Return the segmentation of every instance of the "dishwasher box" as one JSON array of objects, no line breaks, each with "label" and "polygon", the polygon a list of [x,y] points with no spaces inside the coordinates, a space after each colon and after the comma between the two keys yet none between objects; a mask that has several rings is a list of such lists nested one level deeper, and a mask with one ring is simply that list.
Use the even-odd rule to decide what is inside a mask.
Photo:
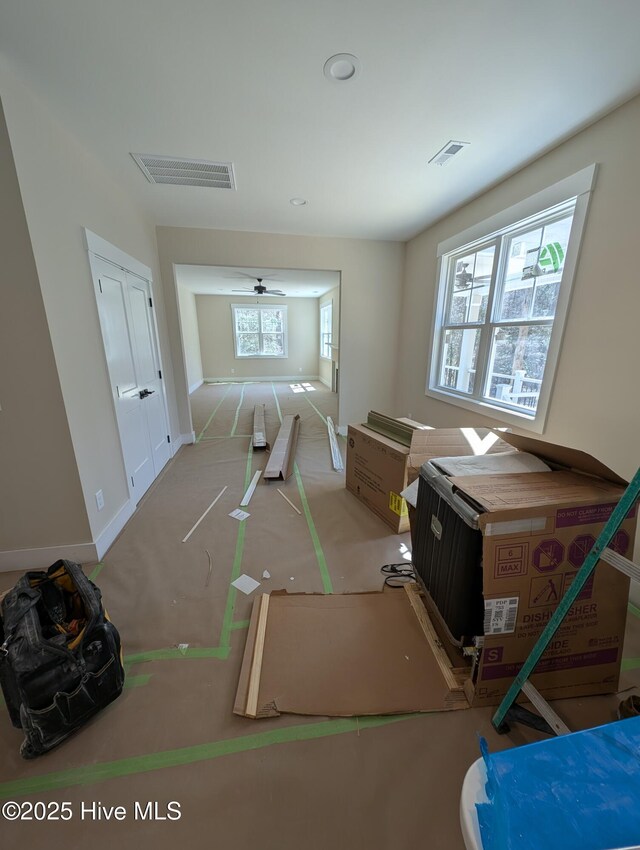
[{"label": "dishwasher box", "polygon": [[[449,476],[439,473],[437,459],[421,469],[416,514],[414,566],[429,595],[430,608],[455,642],[476,646],[472,675],[464,687],[471,705],[498,705],[574,578],[628,483],[586,453],[511,434],[500,435],[515,448],[533,454],[548,464],[550,471],[537,472]],[[530,681],[549,699],[613,692],[618,688],[630,580],[614,568],[600,561],[540,660]],[[637,510],[633,507],[610,545],[623,556],[633,552]]]},{"label": "dishwasher box", "polygon": [[346,476],[346,488],[386,523],[397,533],[409,532],[409,516],[406,500],[399,495],[418,475],[422,464],[432,458],[448,455],[471,455],[475,453],[504,451],[511,449],[493,431],[484,428],[435,429],[401,417],[398,421],[414,427],[410,446],[406,446],[363,425],[349,425],[347,439]]}]

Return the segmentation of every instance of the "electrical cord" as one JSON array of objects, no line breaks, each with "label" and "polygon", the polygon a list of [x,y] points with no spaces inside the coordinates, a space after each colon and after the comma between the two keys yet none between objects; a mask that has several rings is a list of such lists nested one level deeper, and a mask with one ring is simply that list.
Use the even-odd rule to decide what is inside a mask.
[{"label": "electrical cord", "polygon": [[414,571],[412,566],[405,562],[397,564],[388,564],[381,567],[381,571],[385,576],[384,585],[394,588],[401,587],[406,584],[416,580]]}]

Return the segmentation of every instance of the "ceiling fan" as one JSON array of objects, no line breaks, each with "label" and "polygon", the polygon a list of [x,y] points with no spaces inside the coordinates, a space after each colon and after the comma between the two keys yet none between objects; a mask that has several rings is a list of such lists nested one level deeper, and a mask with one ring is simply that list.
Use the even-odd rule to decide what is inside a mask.
[{"label": "ceiling fan", "polygon": [[286,293],[276,289],[269,289],[263,285],[263,280],[266,278],[260,278],[256,277],[257,284],[251,289],[234,289],[233,292],[246,292],[257,295],[273,295],[281,297],[286,297]]}]

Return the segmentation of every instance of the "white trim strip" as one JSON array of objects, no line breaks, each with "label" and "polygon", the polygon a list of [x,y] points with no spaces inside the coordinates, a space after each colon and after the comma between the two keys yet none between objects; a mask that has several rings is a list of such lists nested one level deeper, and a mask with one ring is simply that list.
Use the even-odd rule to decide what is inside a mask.
[{"label": "white trim strip", "polygon": [[440,257],[477,240],[488,238],[492,234],[528,217],[593,189],[598,165],[594,163],[547,188],[455,235],[438,244],[436,256]]},{"label": "white trim strip", "polygon": [[0,573],[18,571],[23,572],[27,570],[46,569],[59,559],[67,559],[79,563],[94,563],[101,558],[97,554],[95,543],[79,543],[66,546],[55,546],[39,548],[4,551],[0,551]]},{"label": "white trim strip", "polygon": [[255,490],[261,475],[262,475],[262,468],[256,471],[250,484],[246,491],[240,504],[241,507],[244,507],[248,505]]},{"label": "white trim strip", "polygon": [[278,493],[282,496],[289,505],[295,510],[298,515],[302,515],[301,512],[285,494],[280,488],[276,488]]},{"label": "white trim strip", "polygon": [[217,502],[226,490],[229,485],[225,485],[218,495],[209,506],[188,533],[182,541],[184,543],[186,542],[202,521]]},{"label": "white trim strip", "polygon": [[129,498],[96,539],[95,544],[97,555],[97,559],[100,560],[115,540],[135,511],[136,507],[135,503]]}]

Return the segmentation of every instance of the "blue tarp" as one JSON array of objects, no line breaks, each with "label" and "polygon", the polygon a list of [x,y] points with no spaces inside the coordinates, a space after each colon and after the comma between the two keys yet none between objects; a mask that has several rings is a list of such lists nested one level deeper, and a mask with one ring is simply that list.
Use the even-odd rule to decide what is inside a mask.
[{"label": "blue tarp", "polygon": [[608,850],[640,846],[640,716],[592,729],[543,741],[490,755],[485,739],[481,739],[481,749],[487,769],[487,803],[476,805],[484,850],[584,850]]}]

